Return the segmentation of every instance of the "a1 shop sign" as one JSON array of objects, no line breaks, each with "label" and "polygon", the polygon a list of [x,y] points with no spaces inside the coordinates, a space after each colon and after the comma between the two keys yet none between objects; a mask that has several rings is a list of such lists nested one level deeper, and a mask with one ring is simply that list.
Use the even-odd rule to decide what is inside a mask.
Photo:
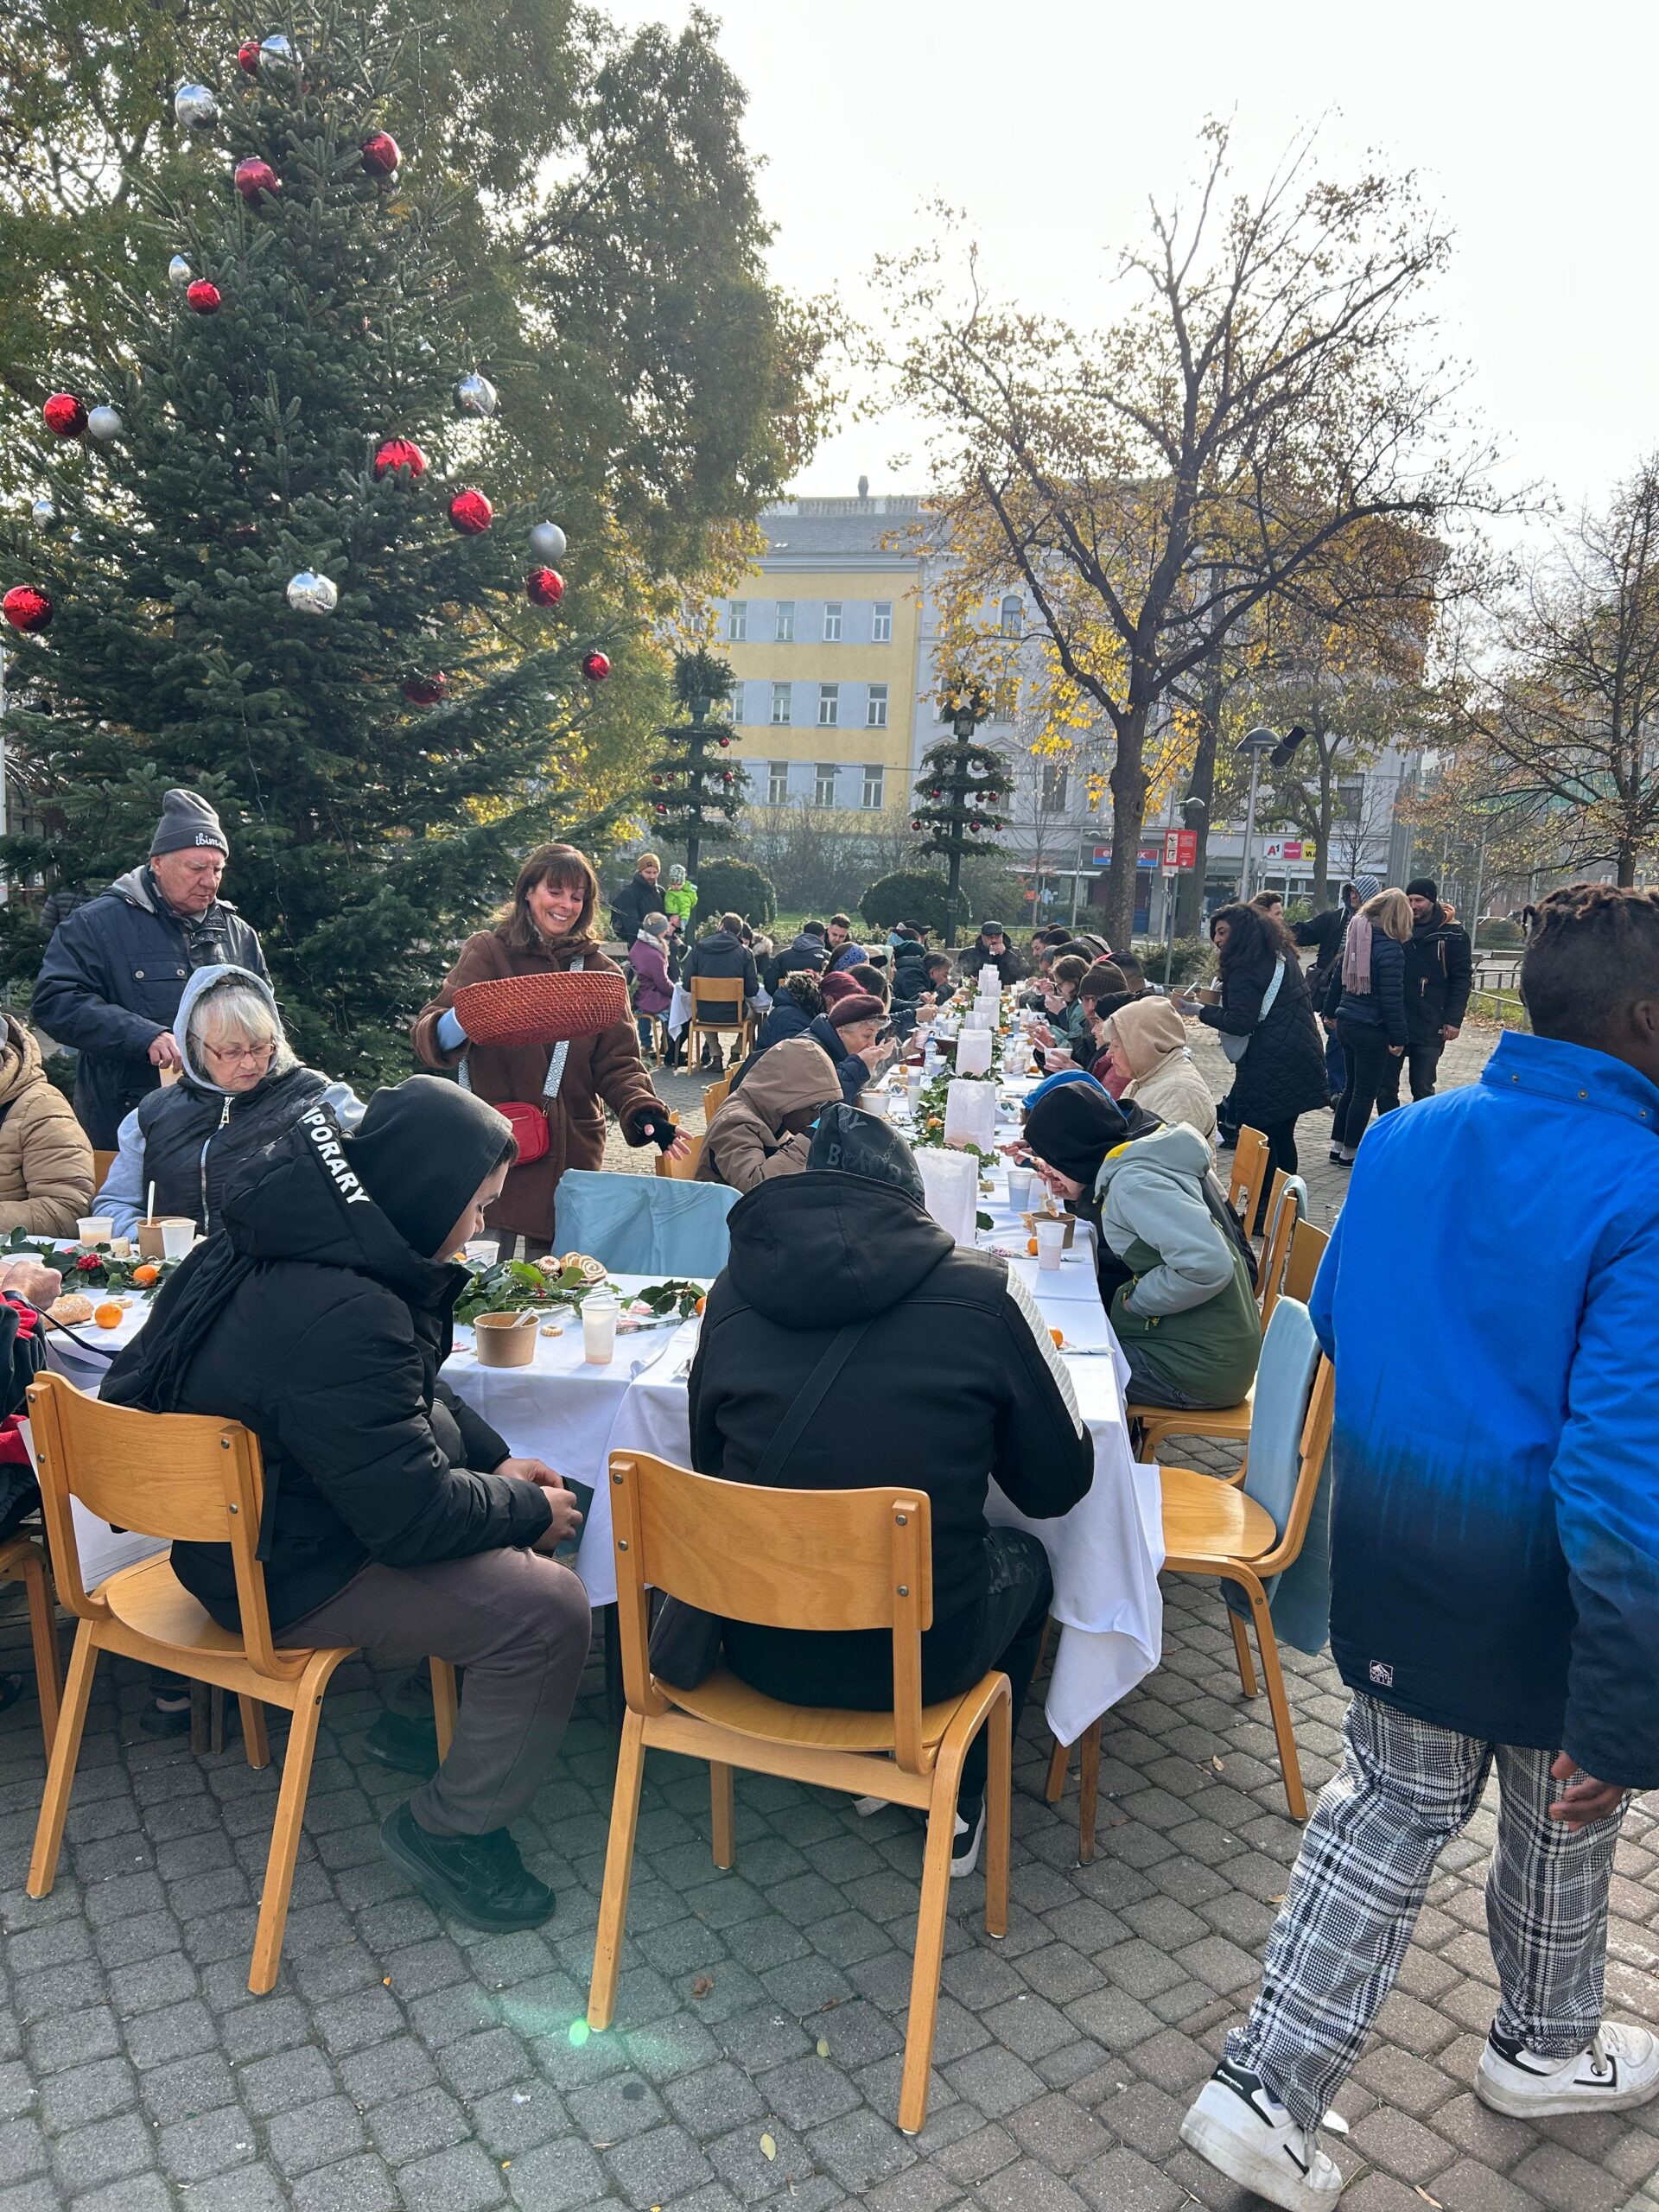
[{"label": "a1 shop sign", "polygon": [[1304,861],[1312,862],[1316,853],[1313,843],[1300,840],[1270,839],[1264,843],[1263,856],[1265,861]]}]

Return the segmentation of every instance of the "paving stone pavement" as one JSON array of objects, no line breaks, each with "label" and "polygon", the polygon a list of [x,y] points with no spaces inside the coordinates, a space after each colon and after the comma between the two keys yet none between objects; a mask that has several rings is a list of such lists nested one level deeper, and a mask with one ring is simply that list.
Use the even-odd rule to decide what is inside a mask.
[{"label": "paving stone pavement", "polygon": [[[230,1750],[208,1759],[141,1735],[138,1672],[121,1662],[99,1673],[58,1886],[39,1904],[22,1886],[43,1771],[32,1695],[0,1719],[0,2212],[547,2212],[871,2209],[875,2212],[1169,2212],[1188,2202],[1237,2212],[1253,2202],[1179,2147],[1179,2117],[1245,2000],[1298,1839],[1283,1804],[1265,1704],[1243,1700],[1215,1592],[1169,1585],[1164,1665],[1108,1719],[1098,1855],[1077,1864],[1075,1781],[1058,1809],[1041,1796],[1047,1745],[1036,1700],[1016,1750],[1013,1900],[1007,1939],[984,1935],[981,1878],[954,1885],[928,2126],[912,2140],[893,2126],[920,1855],[920,1832],[897,1809],[860,1821],[843,1800],[774,1779],[738,1777],[736,1868],[713,1868],[703,1770],[661,1754],[649,1764],[616,2028],[581,2039],[614,1757],[597,1660],[591,1662],[562,1762],[521,1834],[528,1858],[558,1886],[560,1910],[544,1931],[496,1938],[443,1925],[379,1853],[376,1824],[405,1785],[361,1756],[378,1695],[361,1662],[343,1669],[328,1695],[278,1988],[251,1999],[245,1981],[276,1783]],[[1659,2110],[1524,2126],[1487,2113],[1469,2090],[1494,1988],[1480,1893],[1491,1806],[1446,1852],[1382,2029],[1339,2101],[1354,2133],[1336,2148],[1354,2212],[1659,2212]],[[1619,1851],[1607,1973],[1610,2011],[1653,2019],[1659,1934],[1659,1804],[1633,1809]],[[1309,1789],[1331,1771],[1345,1696],[1327,1662],[1284,1655]],[[0,1596],[0,1666],[29,1671],[20,1609]],[[1337,1198],[1317,1117],[1308,1119],[1315,1210]]]}]

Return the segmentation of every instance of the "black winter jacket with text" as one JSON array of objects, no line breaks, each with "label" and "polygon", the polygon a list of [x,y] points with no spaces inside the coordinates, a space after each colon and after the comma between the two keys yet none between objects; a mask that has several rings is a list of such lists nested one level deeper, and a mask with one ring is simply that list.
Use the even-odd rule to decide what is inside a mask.
[{"label": "black winter jacket with text", "polygon": [[1470,935],[1450,917],[1444,906],[1437,906],[1427,924],[1417,924],[1404,947],[1404,1001],[1409,1041],[1414,1045],[1438,1041],[1442,1027],[1461,1027],[1471,988],[1472,964]]}]

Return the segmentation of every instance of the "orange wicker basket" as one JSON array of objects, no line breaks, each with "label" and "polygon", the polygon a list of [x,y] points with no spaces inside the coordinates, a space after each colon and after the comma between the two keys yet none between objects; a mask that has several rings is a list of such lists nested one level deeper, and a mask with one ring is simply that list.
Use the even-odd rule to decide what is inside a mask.
[{"label": "orange wicker basket", "polygon": [[454,1010],[471,1042],[482,1046],[551,1046],[598,1032],[627,1018],[629,1007],[626,981],[619,972],[563,972],[486,980],[461,988],[454,995]]}]

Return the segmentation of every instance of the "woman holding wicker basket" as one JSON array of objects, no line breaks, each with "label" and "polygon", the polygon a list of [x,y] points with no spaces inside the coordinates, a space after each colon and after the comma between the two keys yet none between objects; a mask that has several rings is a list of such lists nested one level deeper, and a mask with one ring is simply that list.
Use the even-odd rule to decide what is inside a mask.
[{"label": "woman holding wicker basket", "polygon": [[574,847],[553,842],[531,851],[494,926],[468,938],[442,989],[415,1020],[412,1034],[417,1057],[429,1068],[458,1071],[461,1081],[508,1117],[518,1142],[518,1159],[486,1221],[503,1235],[506,1251],[523,1235],[528,1257],[539,1256],[554,1247],[556,1185],[566,1169],[599,1170],[603,1163],[606,1104],[615,1113],[626,1141],[636,1147],[652,1141],[678,1156],[688,1148],[645,1072],[622,972],[601,952],[594,919],[601,892],[591,863]]}]

